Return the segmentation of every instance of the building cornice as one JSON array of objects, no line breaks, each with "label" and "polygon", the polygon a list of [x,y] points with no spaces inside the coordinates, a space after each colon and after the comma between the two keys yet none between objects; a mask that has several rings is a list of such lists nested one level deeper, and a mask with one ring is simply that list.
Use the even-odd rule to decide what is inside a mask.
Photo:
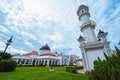
[{"label": "building cornice", "polygon": [[97,41],[96,42],[92,42],[86,43],[85,44],[80,46],[80,48],[90,49],[91,48],[97,48],[102,47],[106,45],[109,45],[110,42]]}]

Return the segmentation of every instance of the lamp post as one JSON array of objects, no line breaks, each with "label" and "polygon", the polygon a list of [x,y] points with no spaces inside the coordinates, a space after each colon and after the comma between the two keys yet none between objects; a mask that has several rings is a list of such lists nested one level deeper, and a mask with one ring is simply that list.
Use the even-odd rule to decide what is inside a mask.
[{"label": "lamp post", "polygon": [[6,51],[8,47],[12,42],[13,35],[12,37],[11,35],[11,37],[8,41],[7,39],[6,47],[3,53],[5,54]]}]

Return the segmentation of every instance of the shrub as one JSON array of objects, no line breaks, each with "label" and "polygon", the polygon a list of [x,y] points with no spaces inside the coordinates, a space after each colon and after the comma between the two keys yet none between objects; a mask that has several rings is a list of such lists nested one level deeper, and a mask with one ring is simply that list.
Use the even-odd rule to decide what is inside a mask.
[{"label": "shrub", "polygon": [[73,73],[77,73],[77,71],[75,67],[76,66],[69,66],[71,67],[66,67],[66,71],[69,72]]},{"label": "shrub", "polygon": [[88,75],[90,74],[90,71],[86,70],[88,71],[85,71],[85,74]]},{"label": "shrub", "polygon": [[76,70],[84,69],[83,68],[83,66],[75,66]]},{"label": "shrub", "polygon": [[0,72],[7,72],[14,71],[17,65],[16,62],[11,59],[2,59],[0,62]]},{"label": "shrub", "polygon": [[94,64],[94,71],[93,69],[90,73],[90,80],[120,80],[120,50],[119,49],[115,47],[117,52],[117,53],[111,56],[106,56],[108,55],[104,54],[105,56],[105,60],[101,60],[99,57],[98,60],[95,61]]}]

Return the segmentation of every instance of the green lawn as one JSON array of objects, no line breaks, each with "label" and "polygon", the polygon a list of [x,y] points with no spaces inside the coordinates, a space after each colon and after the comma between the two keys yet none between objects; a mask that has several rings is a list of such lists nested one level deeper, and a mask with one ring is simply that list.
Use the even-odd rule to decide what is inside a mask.
[{"label": "green lawn", "polygon": [[48,67],[17,67],[15,71],[11,72],[0,72],[0,80],[88,80],[88,77],[86,75],[80,74],[74,74],[67,72],[65,72],[65,67],[54,67],[54,72],[50,72]]}]

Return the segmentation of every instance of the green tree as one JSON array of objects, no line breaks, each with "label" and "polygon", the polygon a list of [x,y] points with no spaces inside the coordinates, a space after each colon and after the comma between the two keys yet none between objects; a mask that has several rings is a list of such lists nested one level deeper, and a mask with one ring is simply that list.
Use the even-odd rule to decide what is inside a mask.
[{"label": "green tree", "polygon": [[104,52],[105,60],[100,60],[100,58],[97,59],[99,60],[94,61],[94,71],[93,69],[90,73],[90,80],[120,80],[120,50],[116,47],[115,46],[116,52],[116,54],[111,55],[113,56],[107,56]]},{"label": "green tree", "polygon": [[0,58],[3,59],[10,59],[11,57],[9,53],[6,53],[0,52]]},{"label": "green tree", "polygon": [[15,61],[11,59],[11,55],[8,53],[6,53],[0,52],[0,72],[7,72],[14,71],[17,65]]}]

